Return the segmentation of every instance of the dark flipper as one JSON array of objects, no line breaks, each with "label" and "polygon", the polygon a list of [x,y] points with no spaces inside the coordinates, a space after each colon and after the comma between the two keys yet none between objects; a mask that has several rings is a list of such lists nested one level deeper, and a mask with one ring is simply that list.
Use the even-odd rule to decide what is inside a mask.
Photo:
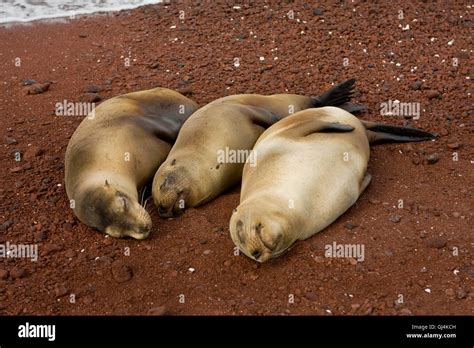
[{"label": "dark flipper", "polygon": [[308,136],[315,133],[342,133],[351,132],[355,129],[351,125],[343,124],[335,122],[328,122],[322,121],[318,119],[308,119],[303,122],[296,123],[285,129],[283,134],[289,136],[293,138],[300,138]]},{"label": "dark flipper", "polygon": [[362,122],[367,130],[367,132],[370,144],[377,144],[391,142],[414,142],[430,140],[437,138],[437,134],[430,133],[416,128],[399,126],[365,121]]},{"label": "dark flipper", "polygon": [[346,103],[338,107],[350,113],[355,115],[360,113],[365,112],[369,109],[368,108],[366,105],[350,103]]},{"label": "dark flipper", "polygon": [[134,116],[127,117],[123,117],[118,121],[125,122],[135,124],[141,128],[145,131],[152,134],[156,137],[162,140],[171,144],[174,144],[178,134],[181,124],[175,120],[174,120],[169,117],[164,117],[160,118],[155,115],[143,115],[138,117]]},{"label": "dark flipper", "polygon": [[337,85],[328,91],[316,97],[312,97],[314,102],[313,107],[335,106],[345,110],[353,114],[357,114],[368,110],[368,106],[350,103],[353,94],[353,90],[355,79],[351,79],[343,82]]},{"label": "dark flipper", "polygon": [[353,90],[353,86],[355,82],[355,79],[349,79],[335,86],[328,91],[318,96],[312,98],[314,102],[313,107],[335,106],[339,106],[350,101],[352,96]]}]

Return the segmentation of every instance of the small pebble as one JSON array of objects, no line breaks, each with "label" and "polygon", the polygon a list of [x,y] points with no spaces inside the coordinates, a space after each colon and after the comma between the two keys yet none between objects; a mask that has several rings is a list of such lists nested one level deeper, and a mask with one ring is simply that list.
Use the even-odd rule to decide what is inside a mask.
[{"label": "small pebble", "polygon": [[0,280],[6,280],[8,278],[9,274],[10,273],[6,270],[2,269],[0,269]]},{"label": "small pebble", "polygon": [[13,279],[17,279],[24,278],[26,275],[26,270],[22,268],[17,267],[13,267],[10,272],[10,274]]},{"label": "small pebble", "polygon": [[102,91],[102,88],[98,86],[94,85],[89,85],[85,87],[84,90],[85,93],[98,93]]},{"label": "small pebble", "polygon": [[16,139],[12,137],[6,136],[4,138],[5,144],[9,145],[13,145],[18,143]]},{"label": "small pebble", "polygon": [[397,215],[392,215],[389,217],[389,221],[394,222],[392,223],[397,223],[401,221],[402,217],[403,216]]},{"label": "small pebble", "polygon": [[449,149],[458,149],[460,146],[461,145],[457,142],[452,142],[454,143],[448,143],[447,146]]},{"label": "small pebble", "polygon": [[98,102],[102,100],[102,97],[96,93],[84,93],[78,97],[78,100],[79,102],[92,103]]},{"label": "small pebble", "polygon": [[249,278],[253,281],[257,280],[259,277],[257,274],[253,273],[251,274],[250,274]]},{"label": "small pebble", "polygon": [[455,295],[455,293],[453,289],[449,288],[445,290],[445,294],[449,297],[454,297]]},{"label": "small pebble", "polygon": [[44,245],[42,249],[42,254],[45,255],[49,255],[49,254],[63,250],[63,247],[59,245],[51,243]]},{"label": "small pebble", "polygon": [[0,225],[0,231],[4,231],[8,230],[8,228],[14,224],[14,221],[10,219],[8,220],[7,220]]},{"label": "small pebble", "polygon": [[463,299],[467,297],[467,294],[465,290],[461,288],[459,288],[456,292],[456,297],[459,299]]},{"label": "small pebble", "polygon": [[358,226],[358,225],[351,222],[347,222],[344,226],[346,229],[351,230],[352,230]]},{"label": "small pebble", "polygon": [[61,297],[66,295],[69,291],[65,285],[63,284],[59,285],[57,285],[54,290],[56,297]]},{"label": "small pebble", "polygon": [[425,242],[426,246],[431,247],[429,248],[434,248],[438,249],[442,248],[446,246],[447,242],[446,238],[438,236],[434,237],[432,237],[426,240]]},{"label": "small pebble", "polygon": [[319,8],[313,8],[313,15],[316,15],[321,16],[323,13],[323,9]]},{"label": "small pebble", "polygon": [[432,154],[427,157],[427,163],[431,165],[436,163],[438,162],[440,158],[438,154],[434,153],[436,154]]},{"label": "small pebble", "polygon": [[162,316],[167,314],[168,308],[165,306],[159,306],[157,307],[152,308],[148,311],[148,315],[157,316]]},{"label": "small pebble", "polygon": [[419,90],[421,87],[423,83],[421,82],[423,81],[416,80],[418,81],[414,81],[410,86],[411,89],[414,90]]},{"label": "small pebble", "polygon": [[357,260],[353,258],[349,258],[349,263],[352,265],[357,265],[358,263],[358,261]]},{"label": "small pebble", "polygon": [[118,261],[114,261],[111,267],[111,270],[113,278],[116,282],[121,283],[129,281],[133,276],[133,272],[131,267],[123,262],[124,261],[116,260]]},{"label": "small pebble", "polygon": [[437,98],[441,95],[440,94],[438,91],[434,90],[428,90],[427,92],[426,90],[426,95],[428,99],[432,99]]}]

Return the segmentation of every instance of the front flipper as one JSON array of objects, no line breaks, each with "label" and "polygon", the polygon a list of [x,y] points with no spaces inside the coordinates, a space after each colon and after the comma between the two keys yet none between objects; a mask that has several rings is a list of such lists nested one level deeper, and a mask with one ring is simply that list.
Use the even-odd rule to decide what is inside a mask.
[{"label": "front flipper", "polygon": [[359,191],[359,195],[361,195],[368,186],[371,181],[371,175],[367,172],[366,172],[363,179],[362,180],[360,184]]},{"label": "front flipper", "polygon": [[182,124],[182,121],[177,119],[173,119],[169,117],[158,117],[155,115],[144,115],[136,117],[124,117],[119,121],[131,123],[138,126],[148,133],[152,134],[156,137],[168,143],[173,144],[175,141]]}]

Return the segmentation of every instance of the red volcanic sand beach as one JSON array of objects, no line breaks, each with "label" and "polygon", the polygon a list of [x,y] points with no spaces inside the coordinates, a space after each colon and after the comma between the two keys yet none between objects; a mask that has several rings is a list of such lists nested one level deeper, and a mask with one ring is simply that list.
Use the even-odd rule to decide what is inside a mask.
[{"label": "red volcanic sand beach", "polygon": [[[317,8],[299,3],[255,2],[234,9],[230,2],[202,3],[192,1],[166,5],[155,5],[113,14],[82,17],[62,22],[45,22],[0,28],[0,117],[1,133],[0,244],[39,244],[39,261],[15,258],[0,258],[0,313],[10,315],[25,314],[170,314],[270,314],[371,315],[473,314],[473,161],[472,44],[472,25],[466,5],[415,2],[365,3],[342,4],[328,1]],[[235,256],[228,229],[229,216],[240,200],[238,187],[199,209],[190,209],[177,219],[162,220],[152,208],[153,233],[146,241],[112,239],[81,224],[74,216],[64,189],[64,154],[69,139],[83,117],[55,115],[56,102],[90,100],[106,99],[117,95],[158,86],[179,90],[202,105],[222,96],[241,93],[291,93],[315,95],[348,78],[356,77],[358,93],[355,100],[371,107],[364,119],[401,125],[406,124],[441,134],[437,141],[373,146],[369,168],[373,182],[355,205],[326,230],[295,246],[280,258],[260,265],[242,255]],[[420,104],[420,119],[380,115],[380,105],[388,100]],[[365,260],[325,257],[326,244],[363,244]],[[43,86],[24,87],[22,80],[34,79]],[[20,162],[15,161],[15,152],[23,154]]]}]

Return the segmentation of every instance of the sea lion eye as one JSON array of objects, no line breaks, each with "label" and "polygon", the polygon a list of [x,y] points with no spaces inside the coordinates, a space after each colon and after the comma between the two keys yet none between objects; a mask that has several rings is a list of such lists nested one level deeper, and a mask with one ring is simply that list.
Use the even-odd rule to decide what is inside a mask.
[{"label": "sea lion eye", "polygon": [[127,210],[128,208],[128,200],[125,194],[119,191],[117,191],[116,194],[116,199],[117,203],[120,208],[123,208],[123,210]]},{"label": "sea lion eye", "polygon": [[245,244],[245,238],[242,232],[243,232],[243,224],[242,220],[238,220],[236,226],[237,236],[238,234],[239,239],[242,244]]}]

